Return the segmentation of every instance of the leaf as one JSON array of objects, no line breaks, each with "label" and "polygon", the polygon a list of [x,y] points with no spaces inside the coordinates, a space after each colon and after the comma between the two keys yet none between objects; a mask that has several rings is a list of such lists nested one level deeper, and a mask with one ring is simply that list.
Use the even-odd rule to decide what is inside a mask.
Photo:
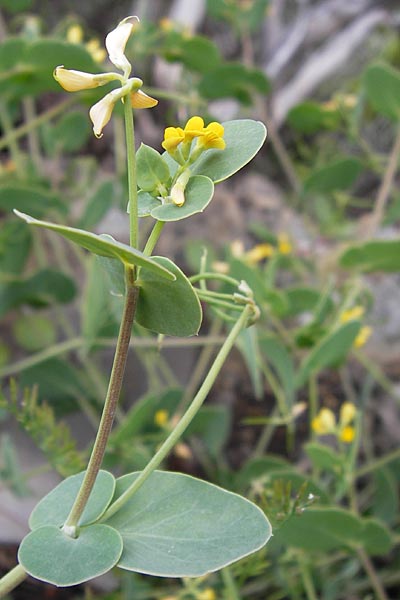
[{"label": "leaf", "polygon": [[78,538],[74,539],[66,535],[57,526],[47,525],[33,531],[24,538],[19,548],[18,557],[19,562],[26,572],[37,579],[53,584],[59,587],[66,587],[79,584],[104,574],[117,564],[122,552],[122,539],[118,532],[107,525],[96,524],[80,530]]},{"label": "leaf", "polygon": [[214,183],[218,183],[226,179],[238,171],[243,167],[255,156],[262,146],[266,138],[267,133],[265,125],[259,121],[245,119],[241,120],[236,120],[223,123],[224,129],[224,139],[226,143],[226,147],[223,151],[215,149],[207,150],[193,166],[192,173],[209,177]]},{"label": "leaf", "polygon": [[[121,532],[124,544],[124,550],[118,566],[124,569],[164,577],[198,577],[217,570],[259,549],[266,544],[271,535],[271,527],[267,519],[260,509],[246,499],[211,484],[183,474],[155,471],[130,500],[106,522]],[[124,492],[140,474],[132,473],[117,480],[116,499]]]},{"label": "leaf", "polygon": [[61,149],[65,152],[71,153],[76,152],[82,148],[89,138],[91,134],[91,129],[87,116],[78,111],[68,113],[61,118],[54,127],[52,131],[55,144],[57,149]]},{"label": "leaf", "polygon": [[360,160],[352,157],[347,157],[335,161],[323,167],[317,169],[308,176],[304,182],[304,192],[317,192],[326,193],[338,190],[344,190],[350,188],[362,170],[363,166]]},{"label": "leaf", "polygon": [[398,515],[399,507],[399,503],[398,487],[396,478],[389,468],[383,468],[382,469],[376,470],[373,477],[374,488],[372,498],[372,508],[373,516],[380,519],[387,524],[394,524]]},{"label": "leaf", "polygon": [[252,384],[255,397],[258,399],[262,399],[263,389],[262,372],[260,368],[260,353],[258,335],[257,336],[258,330],[254,327],[250,327],[241,331],[235,344],[241,353],[245,362]]},{"label": "leaf", "polygon": [[174,275],[153,260],[134,248],[125,244],[118,242],[108,235],[101,236],[82,230],[38,220],[28,215],[15,210],[15,214],[30,224],[54,231],[73,242],[95,254],[112,258],[117,258],[126,265],[136,265],[157,273],[159,276],[169,280],[175,280]]},{"label": "leaf", "polygon": [[23,223],[19,222],[14,219],[10,220],[4,221],[0,230],[0,273],[19,275],[23,270],[31,248],[32,240],[32,233],[27,229]]},{"label": "leaf", "polygon": [[340,113],[338,110],[332,111],[324,109],[324,107],[317,103],[309,101],[307,101],[296,106],[290,110],[287,116],[288,123],[294,128],[302,133],[307,134],[317,133],[324,129],[334,129],[338,126],[340,119]]},{"label": "leaf", "polygon": [[308,509],[299,514],[295,514],[284,523],[276,533],[277,540],[309,552],[328,552],[348,546],[354,548],[362,546],[370,554],[385,554],[389,551],[392,544],[391,536],[385,526],[374,519],[363,519],[344,509],[330,508],[316,508]]},{"label": "leaf", "polygon": [[368,67],[364,75],[364,85],[368,100],[377,112],[393,120],[398,122],[400,118],[400,75],[399,71],[383,63],[378,63]]},{"label": "leaf", "polygon": [[253,458],[246,462],[237,474],[236,479],[236,487],[241,490],[246,490],[251,485],[253,481],[260,478],[264,478],[273,471],[291,470],[291,466],[290,463],[280,456],[269,454],[258,458]]},{"label": "leaf", "polygon": [[[319,304],[321,299],[321,291],[312,288],[304,287],[293,287],[285,289],[286,297],[289,305],[285,316],[296,316],[305,312],[312,312],[312,314]],[[331,298],[327,296],[326,303],[327,301],[326,314],[327,314],[333,310],[334,304]]]},{"label": "leaf", "polygon": [[[38,503],[32,512],[29,519],[29,525],[32,530],[37,529],[45,525],[52,525],[60,527],[65,523],[79,490],[85,474],[85,471],[81,473],[71,476],[61,482]],[[108,506],[114,494],[116,485],[115,479],[112,474],[104,470],[100,470],[94,486],[82,516],[79,522],[79,526],[86,526],[100,518]]]},{"label": "leaf", "polygon": [[344,464],[341,456],[330,447],[314,442],[309,442],[304,447],[306,453],[309,457],[314,467],[318,469],[323,469],[328,471],[332,471],[337,473],[342,471]]},{"label": "leaf", "polygon": [[158,201],[158,206],[150,211],[152,217],[161,221],[177,221],[204,211],[212,199],[214,191],[214,184],[208,177],[202,176],[191,176],[185,190],[185,202],[181,207],[174,204],[167,204],[161,205]]},{"label": "leaf", "polygon": [[289,406],[293,403],[294,399],[295,381],[295,371],[293,361],[288,351],[282,342],[276,336],[262,336],[259,342],[262,354],[271,365],[278,377],[280,383],[285,393],[286,399]]},{"label": "leaf", "polygon": [[66,304],[73,300],[76,294],[76,288],[72,279],[58,271],[50,269],[43,269],[27,279],[16,280],[9,283],[0,283],[0,316],[5,314],[10,310],[14,309],[21,305],[26,304],[38,307],[42,307],[57,303]]},{"label": "leaf", "polygon": [[39,314],[26,314],[20,316],[12,324],[13,335],[20,347],[28,351],[33,352],[41,350],[54,344],[57,338],[57,332],[53,321],[47,317]]},{"label": "leaf", "polygon": [[54,209],[65,214],[65,207],[58,197],[48,190],[39,188],[33,185],[29,186],[21,184],[4,184],[0,186],[0,209],[9,214],[14,209],[22,211],[31,211],[35,216],[40,217]]},{"label": "leaf", "polygon": [[[160,200],[150,194],[150,193],[142,191],[138,191],[138,217],[145,217],[150,216],[153,209],[160,206]],[[130,207],[128,203],[127,213],[131,212],[130,211]]]},{"label": "leaf", "polygon": [[189,69],[202,73],[206,72],[210,69],[216,67],[220,61],[220,53],[215,43],[204,37],[200,36],[193,36],[188,39],[183,36],[179,38],[173,35],[169,44],[167,37],[165,53],[167,61],[174,62],[179,61]]},{"label": "leaf", "polygon": [[138,150],[136,155],[137,181],[138,186],[144,191],[148,191],[149,192],[157,189],[160,184],[164,184],[169,181],[170,175],[168,164],[163,159],[161,155],[154,149],[142,143]]},{"label": "leaf", "polygon": [[110,180],[102,183],[91,197],[87,203],[83,214],[79,220],[78,224],[79,228],[86,229],[93,227],[99,223],[107,213],[111,206],[113,201],[115,182]]},{"label": "leaf", "polygon": [[139,294],[135,319],[137,323],[154,332],[172,336],[191,336],[197,334],[202,320],[202,312],[199,300],[190,282],[179,268],[170,260],[164,257],[152,257],[153,262],[163,267],[167,272],[175,275],[175,281],[171,282],[148,270],[140,271],[138,283],[139,287]]},{"label": "leaf", "polygon": [[357,321],[351,321],[342,325],[329,334],[316,345],[302,363],[296,379],[296,386],[301,387],[312,374],[316,373],[329,366],[334,366],[345,357],[352,347],[354,341],[361,328],[361,323]]},{"label": "leaf", "polygon": [[224,98],[235,98],[240,102],[248,106],[253,103],[258,92],[265,95],[270,91],[270,83],[262,70],[254,68],[250,68],[240,63],[231,63],[225,63],[207,71],[199,83],[198,88],[201,96],[210,100],[214,100]]},{"label": "leaf", "polygon": [[218,457],[228,439],[231,428],[231,414],[229,410],[226,406],[218,405],[202,406],[183,435],[183,439],[187,439],[193,436],[199,437],[201,442],[205,449],[209,452],[211,456]]},{"label": "leaf", "polygon": [[359,271],[366,272],[380,271],[387,272],[396,272],[400,271],[400,239],[394,239],[392,240],[379,240],[368,242],[362,244],[351,246],[341,254],[339,261],[341,266],[347,269],[355,269]]}]

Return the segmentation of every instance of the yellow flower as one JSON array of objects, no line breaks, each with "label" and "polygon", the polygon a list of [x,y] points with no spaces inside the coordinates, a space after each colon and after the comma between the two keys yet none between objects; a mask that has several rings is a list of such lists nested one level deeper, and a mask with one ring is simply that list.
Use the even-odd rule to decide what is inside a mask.
[{"label": "yellow flower", "polygon": [[275,253],[275,249],[272,245],[267,243],[262,243],[264,244],[259,244],[253,247],[253,248],[246,252],[245,259],[249,264],[255,264],[265,258],[271,257]]},{"label": "yellow flower", "polygon": [[356,415],[357,410],[355,405],[353,403],[349,402],[345,402],[341,407],[340,412],[340,423],[342,427],[344,427],[350,424],[354,419]]},{"label": "yellow flower", "polygon": [[289,255],[292,251],[292,245],[287,234],[285,233],[280,233],[278,236],[278,250],[280,254]]},{"label": "yellow flower", "polygon": [[198,141],[199,145],[205,149],[218,149],[223,150],[227,146],[223,138],[224,132],[224,127],[220,123],[216,122],[212,122],[205,128],[204,128],[201,136]]},{"label": "yellow flower", "polygon": [[[89,115],[93,123],[93,130],[96,137],[101,137],[103,129],[110,119],[116,102],[128,96],[133,108],[149,108],[154,106],[159,102],[140,90],[144,82],[138,78],[129,78],[132,67],[125,55],[125,47],[137,21],[137,17],[128,17],[119,23],[117,27],[107,35],[105,42],[110,61],[119,69],[123,71],[123,75],[114,72],[98,74],[92,74],[79,71],[66,69],[62,66],[57,67],[54,72],[54,77],[64,89],[71,92],[94,88],[101,86],[111,81],[117,81],[121,82],[121,88],[114,90],[90,108]],[[89,46],[97,55],[98,59],[102,58],[100,54],[101,49],[96,40],[91,40]],[[74,32],[75,39],[80,34]]]},{"label": "yellow flower", "polygon": [[94,38],[87,42],[85,46],[88,51],[91,55],[95,62],[102,63],[105,59],[107,55],[106,51],[100,45],[100,43],[98,39]]},{"label": "yellow flower", "polygon": [[185,139],[185,134],[183,129],[179,127],[175,128],[176,127],[167,127],[164,132],[164,140],[162,143],[162,147],[169,152],[176,150],[177,146]]},{"label": "yellow flower", "polygon": [[324,408],[319,411],[317,416],[312,420],[312,428],[314,432],[318,435],[324,435],[336,432],[335,431],[336,425],[336,419],[334,413],[330,409]]},{"label": "yellow flower", "polygon": [[164,427],[168,422],[169,416],[168,411],[164,409],[159,409],[161,410],[156,411],[154,418],[154,423],[159,427]]},{"label": "yellow flower", "polygon": [[184,128],[185,139],[184,140],[185,142],[192,141],[195,137],[202,136],[205,130],[204,127],[204,122],[202,118],[198,116],[192,116],[187,122]]},{"label": "yellow flower", "polygon": [[365,310],[363,306],[359,305],[357,305],[350,309],[346,310],[342,312],[339,318],[341,323],[345,323],[352,320],[357,320],[361,318],[364,314]]},{"label": "yellow flower", "polygon": [[174,30],[174,22],[170,19],[166,17],[165,17],[161,19],[160,18],[159,25],[160,29],[165,32],[168,32]]},{"label": "yellow flower", "polygon": [[204,591],[200,592],[197,596],[197,600],[216,600],[216,595],[215,591],[211,588],[206,588]]},{"label": "yellow flower", "polygon": [[78,24],[74,24],[69,27],[66,33],[66,38],[68,42],[74,44],[78,44],[82,43],[83,39],[84,36],[82,27]]},{"label": "yellow flower", "polygon": [[355,348],[360,348],[365,345],[372,333],[372,328],[368,326],[363,326],[360,330],[353,344]]},{"label": "yellow flower", "polygon": [[354,440],[355,436],[355,428],[351,426],[347,426],[342,429],[341,430],[339,434],[339,438],[342,442],[346,443],[350,443]]}]

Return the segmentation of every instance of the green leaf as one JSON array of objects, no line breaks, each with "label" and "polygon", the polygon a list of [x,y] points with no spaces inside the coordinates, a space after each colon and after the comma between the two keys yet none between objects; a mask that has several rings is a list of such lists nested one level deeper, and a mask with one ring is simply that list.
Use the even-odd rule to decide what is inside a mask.
[{"label": "green leaf", "polygon": [[[138,194],[138,217],[145,217],[150,216],[153,209],[160,206],[160,200],[148,193],[149,192],[139,191]],[[131,211],[128,203],[127,213]]]},{"label": "green leaf", "polygon": [[254,480],[268,476],[273,471],[291,470],[291,466],[290,463],[280,456],[269,454],[262,457],[251,459],[245,463],[236,476],[236,487],[241,490],[246,490],[251,485]]},{"label": "green leaf", "polygon": [[283,343],[276,336],[262,336],[259,342],[261,351],[266,361],[268,361],[277,375],[280,383],[284,391],[288,405],[292,404],[294,399],[295,381],[295,372],[293,360]]},{"label": "green leaf", "polygon": [[325,445],[314,442],[309,442],[304,447],[306,453],[309,457],[314,467],[318,469],[322,469],[338,473],[343,469],[344,463],[340,455],[331,448]]},{"label": "green leaf", "polygon": [[[304,287],[294,287],[285,289],[286,297],[289,305],[285,316],[296,316],[305,312],[314,312],[320,303],[321,299],[321,291],[312,288]],[[324,314],[327,314],[333,310],[334,306],[332,299],[328,296],[325,301],[327,305]]]},{"label": "green leaf", "polygon": [[73,242],[95,254],[112,258],[117,258],[126,265],[136,265],[157,273],[161,277],[170,280],[175,280],[174,275],[153,260],[134,248],[125,244],[118,242],[108,235],[100,236],[86,231],[39,220],[21,212],[14,210],[15,214],[30,224],[54,231]]},{"label": "green leaf", "polygon": [[161,221],[177,221],[204,211],[212,199],[214,191],[214,184],[208,177],[202,176],[191,176],[185,190],[185,202],[181,207],[174,204],[167,204],[161,205],[158,201],[158,206],[152,209],[151,214],[152,217]]},{"label": "green leaf", "polygon": [[270,91],[270,83],[263,71],[255,68],[250,68],[240,63],[226,63],[209,70],[205,73],[198,86],[201,96],[210,100],[214,100],[224,98],[235,98],[245,105],[249,105],[253,103],[257,93],[265,95]]},{"label": "green leaf", "polygon": [[[217,570],[259,549],[266,544],[271,535],[271,527],[267,519],[260,509],[246,499],[211,484],[183,474],[155,471],[130,500],[106,522],[121,532],[124,544],[124,550],[118,566],[124,569],[163,577],[198,577]],[[117,480],[116,498],[124,492],[140,474],[132,473]]]},{"label": "green leaf", "polygon": [[87,115],[75,110],[74,112],[70,112],[63,116],[54,127],[52,131],[55,144],[57,148],[69,153],[76,152],[82,148],[89,138],[91,134],[91,129]]},{"label": "green leaf", "polygon": [[102,183],[88,201],[85,207],[83,214],[79,220],[78,224],[79,228],[86,229],[93,227],[98,224],[107,213],[113,201],[115,182],[111,180]]},{"label": "green leaf", "polygon": [[334,111],[325,110],[323,106],[314,102],[308,101],[296,106],[290,110],[287,116],[288,123],[294,128],[302,133],[308,134],[317,133],[324,129],[335,129],[340,121],[340,114],[338,110]]},{"label": "green leaf", "polygon": [[267,132],[264,124],[260,122],[247,119],[224,122],[223,125],[225,130],[224,135],[224,139],[226,143],[226,147],[223,151],[215,149],[207,150],[193,166],[192,173],[199,175],[204,175],[208,177],[215,183],[223,181],[238,171],[243,167],[255,156],[262,146],[266,138]]},{"label": "green leaf", "polygon": [[166,60],[173,62],[180,62],[189,69],[202,73],[206,72],[210,69],[216,67],[220,61],[220,53],[217,47],[213,42],[206,38],[201,36],[194,36],[188,39],[183,36],[172,35],[167,37],[166,41],[165,56]]},{"label": "green leaf", "polygon": [[378,63],[368,67],[364,75],[364,85],[368,100],[377,112],[395,121],[399,121],[400,117],[400,72],[397,70],[383,63]]},{"label": "green leaf", "polygon": [[198,436],[202,445],[212,456],[216,457],[219,455],[227,441],[231,428],[231,415],[230,411],[226,406],[218,405],[203,406],[196,415],[188,427],[183,435],[183,440],[194,436]]},{"label": "green leaf", "polygon": [[12,328],[14,337],[20,347],[28,351],[33,352],[43,349],[52,345],[56,342],[57,334],[55,326],[52,320],[42,315],[36,314],[27,314],[19,316],[13,323]]},{"label": "green leaf", "polygon": [[163,159],[161,155],[153,148],[142,143],[138,150],[136,155],[137,167],[137,185],[144,191],[150,192],[156,190],[160,184],[164,184],[169,181],[170,175],[168,164]]},{"label": "green leaf", "polygon": [[313,508],[306,510],[300,514],[295,514],[284,523],[276,533],[277,540],[309,552],[327,552],[350,546],[351,548],[362,547],[370,554],[385,554],[389,551],[392,544],[391,536],[385,526],[374,519],[363,519],[348,511],[337,508]]},{"label": "green leaf", "polygon": [[171,282],[148,270],[141,271],[139,277],[139,295],[135,319],[140,325],[157,333],[173,336],[191,336],[197,334],[202,320],[202,312],[199,300],[190,282],[179,268],[170,260],[164,257],[152,257],[153,262],[163,267],[167,273],[174,273],[175,281]]},{"label": "green leaf", "polygon": [[347,354],[351,349],[354,341],[361,328],[361,323],[357,321],[351,321],[342,325],[329,334],[316,345],[302,363],[296,379],[296,386],[300,387],[305,384],[309,377],[327,367],[337,365]]},{"label": "green leaf", "polygon": [[0,186],[0,209],[9,214],[15,208],[20,211],[31,211],[35,216],[40,217],[49,212],[56,210],[63,213],[66,212],[65,207],[57,196],[47,190],[39,188],[33,185],[29,186],[21,184],[5,184]]},{"label": "green leaf", "polygon": [[27,279],[16,280],[9,283],[0,283],[0,316],[21,305],[26,304],[38,307],[43,307],[55,303],[69,303],[75,296],[76,292],[76,288],[73,280],[60,272],[50,269],[44,269]]},{"label": "green leaf", "polygon": [[380,519],[387,524],[394,524],[398,515],[400,500],[399,502],[398,486],[396,478],[389,468],[383,468],[375,471],[373,478],[374,489],[372,499],[372,508],[373,516]]},{"label": "green leaf", "polygon": [[363,168],[361,161],[353,157],[347,157],[335,161],[330,164],[315,170],[308,176],[304,182],[304,192],[316,192],[327,193],[339,190],[345,190],[352,186]]},{"label": "green leaf", "polygon": [[258,335],[258,331],[256,327],[249,327],[241,331],[236,342],[237,347],[241,353],[245,362],[252,383],[254,394],[257,399],[261,399],[263,394],[263,387],[262,372],[260,368],[260,353]]},{"label": "green leaf", "polygon": [[92,256],[89,264],[84,296],[81,306],[81,323],[83,336],[90,341],[93,341],[96,337],[100,337],[100,333],[111,319],[110,308],[109,303],[111,294],[110,293],[106,274],[100,260],[108,261],[121,267],[122,271],[122,282],[124,282],[123,266],[120,262],[110,259],[104,257]]},{"label": "green leaf", "polygon": [[10,274],[19,275],[23,270],[31,248],[32,240],[32,233],[27,229],[23,223],[17,221],[13,218],[4,222],[0,230],[0,272],[4,274]]},{"label": "green leaf", "polygon": [[351,246],[343,252],[339,260],[342,267],[349,269],[354,269],[364,272],[380,271],[389,272],[396,272],[400,271],[400,240],[395,239],[391,240],[379,240],[368,242],[362,244]]},{"label": "green leaf", "polygon": [[[37,529],[45,525],[52,525],[60,527],[65,523],[79,490],[85,474],[85,471],[81,473],[71,476],[61,482],[38,503],[32,512],[29,519],[29,525],[32,530]],[[106,471],[100,470],[94,486],[82,516],[79,522],[79,526],[86,526],[100,518],[108,506],[114,494],[116,485],[115,479],[112,474]]]},{"label": "green leaf", "polygon": [[74,539],[66,535],[57,526],[47,525],[33,531],[24,538],[19,548],[18,557],[19,562],[26,572],[35,578],[55,585],[59,587],[66,587],[79,584],[104,574],[117,564],[123,549],[121,535],[114,529],[104,524],[96,524],[80,530],[78,538]]}]

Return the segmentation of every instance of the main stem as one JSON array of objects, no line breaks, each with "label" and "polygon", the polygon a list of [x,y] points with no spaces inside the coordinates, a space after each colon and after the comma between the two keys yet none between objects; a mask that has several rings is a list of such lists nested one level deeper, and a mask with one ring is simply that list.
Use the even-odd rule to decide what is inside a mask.
[{"label": "main stem", "polygon": [[247,322],[252,307],[247,305],[229,334],[220,350],[201,387],[187,410],[167,439],[164,442],[151,460],[133,483],[108,509],[102,517],[102,521],[105,521],[118,511],[136,492],[145,482],[151,474],[161,463],[175,445],[195,416],[206,398],[239,334]]},{"label": "main stem", "polygon": [[23,582],[26,578],[27,574],[23,568],[19,565],[15,567],[0,579],[0,598],[4,597],[15,588]]},{"label": "main stem", "polygon": [[135,248],[138,248],[138,214],[136,160],[135,157],[135,141],[134,128],[133,113],[129,97],[130,96],[126,96],[124,103],[125,130],[126,136],[127,158],[128,180],[129,207],[130,223],[130,245]]},{"label": "main stem", "polygon": [[125,302],[119,334],[105,403],[95,442],[85,475],[79,492],[76,498],[70,513],[64,525],[64,531],[75,536],[75,529],[82,515],[96,480],[104,455],[108,438],[110,434],[120,394],[130,342],[132,328],[136,306],[138,290],[134,285],[132,268],[126,268],[126,291]]}]

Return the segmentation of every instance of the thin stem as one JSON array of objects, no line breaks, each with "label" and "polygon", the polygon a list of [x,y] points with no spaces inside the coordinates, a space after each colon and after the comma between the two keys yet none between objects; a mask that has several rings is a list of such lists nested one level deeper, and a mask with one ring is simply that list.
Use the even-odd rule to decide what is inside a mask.
[{"label": "thin stem", "polygon": [[389,600],[385,590],[380,579],[370,558],[362,547],[357,549],[357,554],[370,580],[372,586],[376,594],[378,600]]},{"label": "thin stem", "polygon": [[[41,153],[39,136],[36,128],[30,128],[27,133],[28,133],[28,141],[29,153],[32,161],[38,173],[40,173],[42,168]],[[26,119],[25,120],[29,123],[35,120],[36,115],[35,102],[33,97],[29,96],[23,99],[23,107]]]},{"label": "thin stem", "polygon": [[227,567],[221,570],[221,574],[225,589],[227,593],[227,597],[230,600],[240,600],[240,596],[234,578],[230,569]]},{"label": "thin stem", "polygon": [[240,285],[239,281],[229,276],[219,273],[208,272],[204,272],[190,277],[189,279],[192,284],[199,281],[208,280],[212,280],[219,281],[230,284],[236,287]]},{"label": "thin stem", "polygon": [[64,530],[75,535],[75,529],[87,503],[101,465],[104,455],[108,438],[110,434],[120,394],[128,352],[137,299],[138,289],[134,286],[132,269],[126,269],[126,292],[124,309],[114,359],[109,385],[104,407],[95,442],[82,485],[64,526]]},{"label": "thin stem", "polygon": [[157,220],[152,230],[144,248],[143,253],[146,256],[151,256],[152,253],[156,245],[165,224],[165,222]]},{"label": "thin stem", "polygon": [[354,478],[359,478],[364,476],[374,471],[374,470],[379,469],[385,466],[389,463],[400,458],[400,448],[397,448],[383,457],[379,458],[360,468],[354,473]]},{"label": "thin stem", "polygon": [[367,228],[365,237],[369,238],[374,236],[382,221],[386,205],[391,193],[393,181],[397,170],[400,153],[400,127],[399,125],[395,140],[389,159],[376,199],[374,208],[370,216],[370,220]]},{"label": "thin stem", "polygon": [[29,122],[24,124],[19,127],[12,130],[0,139],[0,150],[14,142],[14,141],[27,134],[31,130],[38,127],[62,113],[76,102],[76,98],[68,98],[68,99],[58,104],[51,109],[46,111]]},{"label": "thin stem", "polygon": [[23,568],[19,564],[10,571],[0,579],[0,598],[4,597],[19,585],[27,578],[27,574]]},{"label": "thin stem", "polygon": [[318,596],[317,596],[313,581],[307,564],[301,555],[298,560],[302,582],[305,590],[307,599],[310,600],[318,600]]},{"label": "thin stem", "polygon": [[105,521],[118,511],[136,492],[145,482],[151,474],[161,463],[170,452],[193,419],[204,402],[239,334],[245,325],[252,309],[251,305],[247,305],[233,327],[220,350],[203,383],[189,407],[174,429],[135,481],[109,508],[103,516],[102,521]]},{"label": "thin stem", "polygon": [[129,97],[125,97],[124,108],[127,157],[128,183],[129,206],[130,208],[130,243],[132,247],[137,248],[138,246],[138,214],[137,191],[137,178],[136,169],[135,146],[134,124],[132,108],[130,102]]}]

